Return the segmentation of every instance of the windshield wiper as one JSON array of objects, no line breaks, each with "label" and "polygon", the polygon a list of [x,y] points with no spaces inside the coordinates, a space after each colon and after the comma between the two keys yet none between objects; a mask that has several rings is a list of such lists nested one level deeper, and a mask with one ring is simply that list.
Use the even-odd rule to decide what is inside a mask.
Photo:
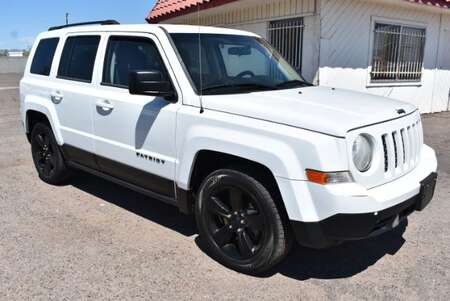
[{"label": "windshield wiper", "polygon": [[289,80],[276,85],[277,88],[289,88],[300,87],[309,86],[313,86],[312,84],[305,81],[299,80]]},{"label": "windshield wiper", "polygon": [[216,91],[227,90],[236,91],[246,91],[251,92],[257,90],[257,91],[266,90],[275,90],[278,88],[274,86],[273,86],[255,83],[242,83],[240,84],[223,84],[206,87],[202,89],[202,93],[206,93],[204,92],[210,93]]}]

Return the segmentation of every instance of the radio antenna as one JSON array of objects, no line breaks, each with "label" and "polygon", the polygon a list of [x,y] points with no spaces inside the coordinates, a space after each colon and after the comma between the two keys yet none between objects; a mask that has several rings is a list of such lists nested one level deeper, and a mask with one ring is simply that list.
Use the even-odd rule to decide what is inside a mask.
[{"label": "radio antenna", "polygon": [[203,100],[203,94],[202,96],[203,90],[203,83],[202,64],[202,56],[201,37],[200,17],[200,2],[198,2],[197,7],[197,13],[198,33],[198,44],[199,50],[198,48],[199,58],[199,74],[200,78],[199,83],[200,87],[199,96],[200,110],[200,114],[204,113]]}]

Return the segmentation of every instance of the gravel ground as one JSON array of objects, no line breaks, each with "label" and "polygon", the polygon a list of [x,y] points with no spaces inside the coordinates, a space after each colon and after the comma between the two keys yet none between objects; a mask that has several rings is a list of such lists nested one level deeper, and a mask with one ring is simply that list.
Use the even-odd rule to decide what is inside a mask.
[{"label": "gravel ground", "polygon": [[[395,231],[369,240],[347,243],[326,251],[316,251],[295,247],[291,255],[272,274],[261,277],[251,277],[228,270],[203,253],[193,219],[178,213],[177,209],[145,197],[90,175],[83,174],[66,187],[52,187],[39,180],[32,164],[29,145],[22,131],[18,111],[18,90],[0,90],[0,300],[73,300],[77,299],[162,300],[241,300],[321,300],[325,299],[346,300],[354,299],[421,300],[447,300],[450,293],[450,138],[450,112],[424,116],[426,142],[437,150],[440,163],[440,176],[434,200],[424,212],[410,216],[408,227],[401,226]],[[0,76],[0,87],[17,86],[18,76]]]}]

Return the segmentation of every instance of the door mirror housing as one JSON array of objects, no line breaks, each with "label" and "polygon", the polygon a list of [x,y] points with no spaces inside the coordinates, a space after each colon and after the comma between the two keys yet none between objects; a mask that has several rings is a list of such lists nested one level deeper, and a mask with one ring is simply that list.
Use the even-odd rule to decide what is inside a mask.
[{"label": "door mirror housing", "polygon": [[160,71],[154,70],[150,70],[148,71],[130,71],[129,76],[129,90],[130,94],[137,95],[143,95],[164,97],[167,100],[171,102],[176,102],[177,98],[176,93],[171,83],[168,79],[164,79],[163,75]]}]

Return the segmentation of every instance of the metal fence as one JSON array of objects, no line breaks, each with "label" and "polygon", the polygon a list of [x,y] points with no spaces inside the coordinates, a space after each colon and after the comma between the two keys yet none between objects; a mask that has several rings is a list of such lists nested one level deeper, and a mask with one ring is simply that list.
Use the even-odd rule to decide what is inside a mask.
[{"label": "metal fence", "polygon": [[303,18],[296,18],[292,19],[289,19],[273,21],[269,23],[268,34],[269,40],[273,47],[276,48],[287,61],[298,70],[300,70],[302,65],[303,34],[304,26],[304,22]]},{"label": "metal fence", "polygon": [[381,24],[377,23],[375,26],[374,37],[373,56],[371,76],[372,81],[420,81],[422,74],[425,41],[426,33],[425,29],[397,25],[385,24]]}]

